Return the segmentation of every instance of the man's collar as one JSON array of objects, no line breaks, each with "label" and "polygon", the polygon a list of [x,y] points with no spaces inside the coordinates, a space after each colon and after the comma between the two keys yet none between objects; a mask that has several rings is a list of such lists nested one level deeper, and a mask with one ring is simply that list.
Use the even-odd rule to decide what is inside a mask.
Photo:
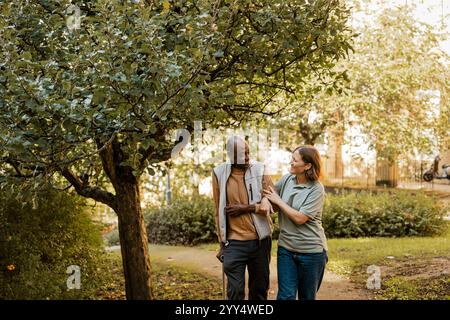
[{"label": "man's collar", "polygon": [[[254,164],[255,166],[256,161],[252,160],[250,160],[248,165],[247,169],[253,166]],[[232,164],[230,160],[227,160],[225,163],[230,166],[232,166]]]}]

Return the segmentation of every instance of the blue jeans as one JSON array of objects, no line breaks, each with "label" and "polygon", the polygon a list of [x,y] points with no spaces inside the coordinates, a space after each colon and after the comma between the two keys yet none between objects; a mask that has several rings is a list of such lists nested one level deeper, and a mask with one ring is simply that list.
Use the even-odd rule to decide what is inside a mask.
[{"label": "blue jeans", "polygon": [[317,291],[319,290],[323,277],[326,263],[328,262],[328,257],[326,251],[318,253],[298,253],[290,251],[282,247],[278,247],[277,258],[278,284],[278,291],[277,300],[295,300],[298,292],[298,298],[301,300],[315,300]]}]

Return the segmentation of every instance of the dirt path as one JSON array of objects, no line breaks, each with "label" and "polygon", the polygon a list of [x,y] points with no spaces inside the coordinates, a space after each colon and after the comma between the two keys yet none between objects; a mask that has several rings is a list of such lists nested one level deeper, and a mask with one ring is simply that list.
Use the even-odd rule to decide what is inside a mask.
[{"label": "dirt path", "polygon": [[[210,251],[189,247],[175,246],[149,245],[151,260],[160,263],[166,263],[181,266],[190,270],[212,276],[222,280],[222,270],[221,263],[216,259],[214,251]],[[363,288],[357,288],[350,280],[329,271],[326,271],[321,287],[318,293],[318,300],[365,300],[373,298],[369,291]],[[275,299],[277,292],[277,278],[276,257],[271,262],[271,271],[270,280],[269,299]]]}]

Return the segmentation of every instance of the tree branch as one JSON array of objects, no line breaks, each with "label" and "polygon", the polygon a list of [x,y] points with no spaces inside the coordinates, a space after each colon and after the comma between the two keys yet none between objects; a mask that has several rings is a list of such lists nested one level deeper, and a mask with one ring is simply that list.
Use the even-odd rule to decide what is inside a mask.
[{"label": "tree branch", "polygon": [[285,80],[284,85],[280,85],[268,83],[262,83],[250,81],[244,81],[236,83],[236,87],[238,85],[246,85],[263,86],[271,88],[280,89],[292,94],[296,93],[295,92],[294,90],[290,88],[286,85],[286,81]]},{"label": "tree branch", "polygon": [[[42,173],[47,171],[45,166],[37,165],[28,165],[24,166],[24,165],[21,166],[21,161],[8,157],[7,157],[0,158],[0,162],[5,162],[13,167],[17,174],[12,176],[22,178],[32,178]],[[24,174],[20,169],[20,165],[23,169],[34,171],[30,174]]]},{"label": "tree branch", "polygon": [[68,180],[75,189],[78,194],[82,196],[87,198],[91,198],[95,200],[103,203],[115,210],[117,206],[116,201],[116,196],[109,192],[96,187],[91,186],[86,184],[69,169],[66,167],[60,169],[61,174]]}]

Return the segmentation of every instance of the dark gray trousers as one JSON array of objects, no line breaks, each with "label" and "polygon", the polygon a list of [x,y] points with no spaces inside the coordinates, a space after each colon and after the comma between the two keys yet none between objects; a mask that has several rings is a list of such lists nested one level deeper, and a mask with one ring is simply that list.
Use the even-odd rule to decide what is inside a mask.
[{"label": "dark gray trousers", "polygon": [[229,300],[244,300],[245,296],[245,271],[248,267],[249,281],[249,300],[267,300],[268,291],[270,282],[270,270],[269,268],[271,256],[271,247],[272,243],[270,237],[260,240],[251,240],[247,241],[229,240],[224,249],[224,258],[223,267],[228,280],[227,295]]}]

